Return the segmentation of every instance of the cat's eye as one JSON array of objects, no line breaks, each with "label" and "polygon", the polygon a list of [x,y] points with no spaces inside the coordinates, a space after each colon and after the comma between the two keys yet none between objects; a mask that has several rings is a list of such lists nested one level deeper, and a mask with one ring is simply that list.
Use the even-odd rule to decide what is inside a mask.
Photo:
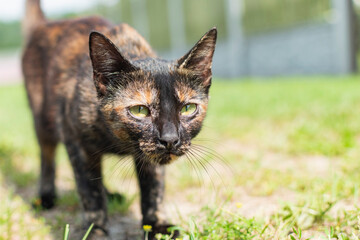
[{"label": "cat's eye", "polygon": [[143,118],[149,116],[150,111],[149,110],[148,108],[142,105],[138,105],[136,106],[130,107],[129,110],[132,115],[136,117]]},{"label": "cat's eye", "polygon": [[197,105],[193,103],[188,104],[184,105],[180,112],[180,114],[184,116],[188,116],[192,114],[196,111],[197,107]]}]

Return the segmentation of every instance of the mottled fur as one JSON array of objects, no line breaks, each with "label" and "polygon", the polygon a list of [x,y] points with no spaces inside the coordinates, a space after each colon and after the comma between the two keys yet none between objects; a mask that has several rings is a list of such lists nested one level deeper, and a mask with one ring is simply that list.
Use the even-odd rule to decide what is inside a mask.
[{"label": "mottled fur", "polygon": [[[211,84],[211,65],[216,39],[216,29],[209,30],[186,55],[176,61],[160,60],[145,40],[132,28],[125,24],[115,26],[101,18],[95,17],[53,22],[45,20],[40,8],[39,0],[28,0],[24,29],[27,43],[24,51],[22,63],[25,82],[41,153],[41,174],[39,194],[43,208],[52,208],[56,197],[54,179],[55,175],[54,152],[59,141],[65,144],[74,172],[84,214],[84,227],[94,222],[97,233],[107,234],[106,191],[101,180],[101,158],[105,153],[126,154],[133,155],[140,186],[143,224],[153,225],[153,233],[164,231],[168,225],[163,213],[162,201],[164,193],[164,166],[185,153],[191,145],[191,139],[199,133],[207,109],[209,88]],[[129,108],[138,105],[146,106],[150,112],[149,117],[137,118],[130,113]],[[197,105],[196,113],[183,117],[180,113],[183,106],[192,102]]]}]

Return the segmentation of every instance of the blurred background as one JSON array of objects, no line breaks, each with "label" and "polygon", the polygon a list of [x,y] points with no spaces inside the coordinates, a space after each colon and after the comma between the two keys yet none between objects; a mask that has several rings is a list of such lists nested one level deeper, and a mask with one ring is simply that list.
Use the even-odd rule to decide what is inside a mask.
[{"label": "blurred background", "polygon": [[[307,75],[351,74],[357,71],[357,57],[359,41],[359,21],[356,14],[360,9],[360,0],[221,0],[182,0],[159,0],[155,1],[141,0],[107,0],[75,1],[65,0],[63,1],[43,1],[42,5],[49,19],[67,18],[97,14],[110,19],[115,23],[126,22],[133,26],[146,38],[162,57],[169,58],[177,58],[190,48],[207,30],[214,26],[218,27],[219,37],[214,66],[214,76],[228,77]],[[22,17],[24,6],[24,0],[16,0],[6,3],[7,7],[0,9],[0,73],[1,79],[20,79],[18,58],[22,42],[20,21]]]},{"label": "blurred background", "polygon": [[[213,65],[214,78],[208,112],[202,131],[193,142],[194,148],[190,158],[183,158],[168,167],[165,206],[170,220],[184,229],[184,236],[193,236],[197,239],[224,240],[231,234],[242,237],[233,239],[359,239],[360,193],[360,83],[358,74],[360,37],[360,0],[121,0],[42,0],[43,10],[49,19],[59,19],[101,14],[115,23],[126,22],[139,31],[163,58],[177,59],[190,49],[210,27],[217,26],[219,34]],[[57,172],[58,206],[52,211],[33,211],[31,204],[36,196],[39,173],[39,153],[20,69],[22,42],[20,22],[24,11],[24,0],[11,0],[0,4],[0,221],[0,239],[61,239],[65,224],[70,224],[71,233],[81,228],[81,215],[72,172],[64,146],[60,146],[57,152]],[[110,191],[124,193],[127,201],[109,203],[110,232],[112,236],[131,236],[123,239],[141,239],[142,233],[133,233],[140,225],[139,198],[136,179],[132,169],[131,158],[121,161],[115,156],[106,156],[104,163],[104,182]],[[79,234],[71,239],[81,239]]]}]

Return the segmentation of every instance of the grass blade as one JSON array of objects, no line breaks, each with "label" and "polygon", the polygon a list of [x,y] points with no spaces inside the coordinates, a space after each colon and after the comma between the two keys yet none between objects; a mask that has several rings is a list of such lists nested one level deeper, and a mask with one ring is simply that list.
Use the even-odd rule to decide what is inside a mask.
[{"label": "grass blade", "polygon": [[86,240],[90,233],[94,225],[94,224],[93,222],[90,226],[82,239],[82,240]]},{"label": "grass blade", "polygon": [[69,236],[69,224],[66,224],[64,232],[64,235],[63,240],[68,240]]}]

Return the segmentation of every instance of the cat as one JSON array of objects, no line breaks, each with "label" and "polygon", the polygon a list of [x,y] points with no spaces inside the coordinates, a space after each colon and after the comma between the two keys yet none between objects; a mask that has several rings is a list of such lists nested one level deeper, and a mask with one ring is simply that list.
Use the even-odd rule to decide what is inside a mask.
[{"label": "cat", "polygon": [[92,17],[58,21],[50,21],[45,18],[40,5],[40,0],[27,0],[23,28],[26,42],[22,59],[22,68],[29,102],[34,119],[34,124],[41,155],[41,167],[39,197],[42,207],[48,209],[54,206],[56,198],[55,183],[55,149],[59,142],[64,143],[73,169],[83,212],[84,228],[94,223],[92,234],[108,236],[106,190],[102,183],[101,162],[102,156],[107,153],[133,156],[141,193],[142,225],[152,225],[152,235],[159,232],[166,233],[166,227],[171,226],[166,220],[163,207],[165,166],[186,153],[191,146],[191,141],[199,132],[206,114],[212,77],[211,67],[217,36],[216,28],[210,29],[195,45],[191,50],[178,60],[172,61],[160,59],[141,35],[127,24],[114,25],[101,17]]}]

